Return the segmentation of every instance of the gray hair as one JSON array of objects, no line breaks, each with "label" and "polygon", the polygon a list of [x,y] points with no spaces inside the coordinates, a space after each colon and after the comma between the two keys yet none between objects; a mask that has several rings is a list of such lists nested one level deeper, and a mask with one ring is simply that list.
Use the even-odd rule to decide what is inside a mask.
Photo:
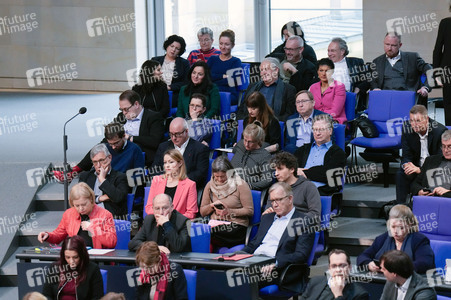
[{"label": "gray hair", "polygon": [[444,131],[441,137],[442,142],[443,141],[447,141],[451,139],[451,130],[448,130]]},{"label": "gray hair", "polygon": [[409,113],[412,114],[420,114],[424,116],[428,116],[428,112],[427,108],[423,105],[417,105],[419,104],[415,105],[411,108]]},{"label": "gray hair", "polygon": [[157,195],[152,199],[152,203],[154,203],[155,199],[158,197],[163,197],[167,199],[170,203],[171,205],[173,204],[173,200],[172,200],[171,196],[170,196],[166,194],[162,193]]},{"label": "gray hair", "polygon": [[401,35],[399,33],[395,32],[387,32],[385,36],[385,37],[389,36],[391,37],[395,37],[397,38],[399,43],[401,43]]},{"label": "gray hair", "polygon": [[320,114],[315,116],[312,121],[312,126],[318,121],[322,121],[326,122],[327,126],[328,124],[330,128],[333,128],[333,121],[332,117],[328,114]]},{"label": "gray hair", "polygon": [[223,156],[219,156],[213,161],[211,166],[212,170],[212,173],[219,172],[226,172],[234,168],[233,167],[233,166],[229,160]]},{"label": "gray hair", "polygon": [[337,43],[339,45],[339,49],[342,50],[344,50],[344,56],[347,56],[349,53],[348,47],[346,41],[339,37],[335,37],[337,38],[333,38],[331,42]]},{"label": "gray hair", "polygon": [[299,47],[304,47],[304,41],[300,36],[294,35],[296,36],[292,36],[287,39],[287,41],[291,40],[295,40],[298,41]]},{"label": "gray hair", "polygon": [[205,34],[209,34],[211,39],[213,40],[213,32],[210,28],[206,27],[204,27],[198,30],[200,31],[197,32],[197,36],[200,36]]},{"label": "gray hair", "polygon": [[243,132],[243,136],[245,135],[247,136],[254,137],[259,145],[261,146],[262,145],[265,138],[265,133],[264,129],[260,126],[256,124],[252,123],[252,124],[247,125]]},{"label": "gray hair", "polygon": [[261,63],[262,65],[265,62],[271,63],[270,64],[272,68],[273,66],[277,68],[278,69],[278,73],[280,73],[281,68],[281,64],[279,60],[276,58],[272,57],[268,57],[264,59]]},{"label": "gray hair", "polygon": [[110,154],[109,150],[108,149],[104,143],[101,143],[96,145],[91,149],[90,154],[90,155],[91,161],[95,155],[96,156],[99,153],[103,152],[106,155],[104,156],[109,156]]},{"label": "gray hair", "polygon": [[293,192],[291,186],[285,182],[276,182],[270,187],[268,192],[269,194],[278,188],[282,188],[287,196],[293,196]]}]

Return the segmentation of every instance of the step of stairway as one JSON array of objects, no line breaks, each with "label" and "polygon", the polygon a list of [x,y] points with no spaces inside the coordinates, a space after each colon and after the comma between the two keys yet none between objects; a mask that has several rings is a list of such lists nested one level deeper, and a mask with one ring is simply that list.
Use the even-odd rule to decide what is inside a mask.
[{"label": "step of stairway", "polygon": [[[36,211],[64,211],[64,185],[55,181],[51,181],[44,185],[41,189],[36,195],[34,201],[35,199],[35,207]],[[69,192],[73,185],[78,182],[72,182],[69,186]]]},{"label": "step of stairway", "polygon": [[53,231],[58,225],[61,220],[64,211],[36,211],[33,220],[28,221],[21,226],[18,232],[19,238],[19,246],[37,246],[42,245],[37,239],[39,232],[44,231]]},{"label": "step of stairway", "polygon": [[0,300],[18,300],[18,287],[0,287]]}]

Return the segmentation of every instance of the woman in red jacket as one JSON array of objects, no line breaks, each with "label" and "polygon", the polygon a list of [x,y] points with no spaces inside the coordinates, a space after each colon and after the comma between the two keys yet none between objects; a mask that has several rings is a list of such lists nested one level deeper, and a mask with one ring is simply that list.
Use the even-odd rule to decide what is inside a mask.
[{"label": "woman in red jacket", "polygon": [[105,209],[98,207],[95,203],[95,196],[93,190],[85,183],[78,183],[70,190],[69,200],[70,208],[64,212],[62,219],[56,229],[52,232],[39,232],[38,239],[41,243],[45,242],[58,244],[68,236],[72,236],[79,235],[84,239],[87,246],[98,249],[110,249],[115,247],[117,242],[117,237],[112,214]]},{"label": "woman in red jacket", "polygon": [[185,163],[183,157],[179,151],[175,149],[170,149],[165,152],[164,157],[164,164],[165,174],[153,178],[149,193],[145,210],[147,214],[154,214],[153,210],[152,203],[155,196],[163,193],[169,195],[173,200],[173,208],[186,217],[191,219],[195,217],[198,211],[197,198],[196,183],[187,177]]}]

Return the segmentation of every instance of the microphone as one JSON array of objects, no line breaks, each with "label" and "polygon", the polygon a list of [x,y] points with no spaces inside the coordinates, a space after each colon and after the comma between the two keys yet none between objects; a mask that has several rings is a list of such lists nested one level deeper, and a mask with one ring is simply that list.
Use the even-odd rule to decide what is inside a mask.
[{"label": "microphone", "polygon": [[87,111],[86,107],[81,107],[79,110],[79,114],[85,114]]}]

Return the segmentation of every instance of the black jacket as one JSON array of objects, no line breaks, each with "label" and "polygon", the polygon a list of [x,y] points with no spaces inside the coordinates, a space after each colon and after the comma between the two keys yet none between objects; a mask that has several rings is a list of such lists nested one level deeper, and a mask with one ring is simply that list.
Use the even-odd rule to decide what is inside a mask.
[{"label": "black jacket", "polygon": [[[436,293],[433,287],[431,287],[426,279],[419,275],[414,272],[412,275],[412,278],[406,293],[404,300],[433,300],[437,299]],[[397,292],[397,288],[395,282],[387,281],[384,287],[384,289],[380,299],[383,300],[389,300],[396,299]]]},{"label": "black jacket", "polygon": [[[180,56],[176,58],[175,62],[174,71],[171,84],[170,86],[172,91],[176,93],[180,91],[181,87],[187,84],[188,82],[188,75],[190,67],[188,60],[185,59]],[[159,62],[161,66],[163,66],[165,55],[161,56],[153,57],[152,60],[155,60]]]},{"label": "black jacket", "polygon": [[305,59],[303,59],[297,64],[296,68],[298,71],[290,77],[289,83],[296,88],[297,93],[302,90],[309,90],[310,86],[314,83],[319,81],[317,74],[317,70],[314,64],[309,61]]},{"label": "black jacket", "polygon": [[[430,186],[432,190],[432,188],[429,183],[430,180],[437,181],[438,184],[441,180],[443,182],[451,180],[449,175],[449,171],[447,172],[438,170],[433,172],[427,176],[426,171],[440,167],[441,162],[445,160],[444,156],[441,154],[436,154],[438,155],[433,155],[426,158],[420,172],[411,186],[411,193],[414,195],[418,195],[418,192],[425,187],[429,188]],[[451,198],[451,191],[444,194],[439,197],[444,197]],[[440,177],[436,179],[436,177]]]},{"label": "black jacket", "polygon": [[[106,180],[98,188],[111,199],[111,200],[102,202],[107,210],[111,212],[115,219],[122,219],[127,213],[127,196],[129,188],[126,175],[111,168],[111,172],[106,176]],[[93,170],[81,172],[79,181],[87,183],[93,191],[97,177],[95,173],[95,169],[91,169]]]},{"label": "black jacket", "polygon": [[153,89],[151,93],[147,94],[145,90],[142,85],[137,85],[133,86],[132,90],[136,92],[140,95],[143,107],[150,110],[161,113],[164,118],[167,118],[170,110],[169,103],[169,96],[166,84],[164,83]]},{"label": "black jacket", "polygon": [[[163,225],[163,237],[165,242],[162,246],[167,247],[172,252],[187,252],[191,251],[190,242],[190,238],[188,234],[187,224],[188,218],[187,218],[175,210],[174,209],[168,222]],[[136,251],[143,242],[148,241],[154,241],[158,243],[158,227],[154,215],[148,215],[144,220],[142,227],[132,240],[129,242],[128,246],[130,251]]]},{"label": "black jacket", "polygon": [[367,291],[357,283],[347,283],[343,290],[343,296],[335,298],[327,283],[327,276],[316,276],[311,278],[306,288],[301,297],[301,299],[306,300],[319,300],[317,299],[326,300],[331,300],[335,299],[344,300],[364,300],[369,299],[369,295]]},{"label": "black jacket", "polygon": [[[104,294],[103,282],[101,274],[98,265],[90,261],[88,265],[87,276],[86,278],[76,289],[77,298],[81,300],[82,299],[100,299]],[[60,281],[56,278],[54,272],[50,275],[50,271],[46,277],[46,281],[43,288],[43,295],[47,297],[50,300],[55,300],[60,299],[59,294],[60,289],[62,288],[58,286]],[[56,264],[52,264],[52,269],[55,268]]]}]

